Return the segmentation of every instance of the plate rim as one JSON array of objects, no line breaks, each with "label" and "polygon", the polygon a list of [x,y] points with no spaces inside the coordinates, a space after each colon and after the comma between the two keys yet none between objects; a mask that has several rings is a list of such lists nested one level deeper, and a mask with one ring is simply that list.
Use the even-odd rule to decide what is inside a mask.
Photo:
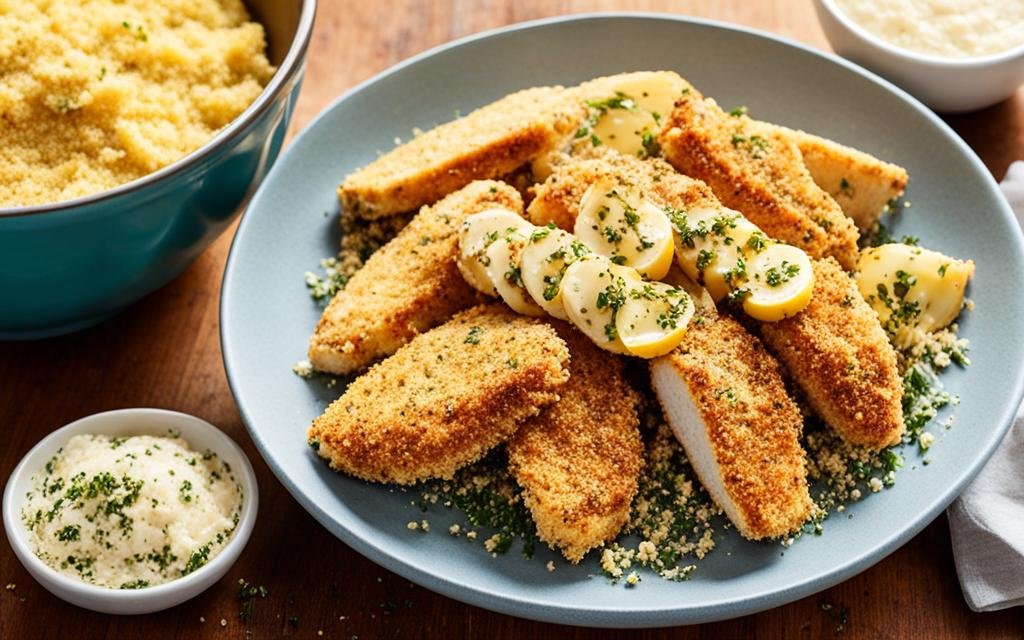
[{"label": "plate rim", "polygon": [[[298,141],[310,132],[327,114],[364,89],[423,60],[462,46],[510,33],[568,23],[627,19],[652,20],[710,27],[766,39],[834,63],[896,95],[938,128],[976,169],[990,190],[1000,193],[993,176],[966,142],[945,122],[913,96],[887,80],[839,56],[777,34],[724,21],[668,13],[635,11],[608,11],[563,15],[516,23],[475,33],[432,47],[392,65],[340,94],[311,119],[288,145],[250,201],[232,240],[222,279],[219,313],[221,352],[228,383],[246,430],[264,461],[292,497],[329,532],[369,560],[420,585],[451,598],[498,613],[550,623],[579,625],[614,628],[639,628],[702,623],[734,618],[781,606],[839,584],[886,558],[930,524],[961,492],[983,468],[1011,426],[1024,393],[1024,366],[1018,366],[1011,396],[992,421],[997,423],[984,447],[981,455],[923,510],[910,526],[879,539],[871,548],[837,566],[814,572],[798,584],[771,592],[724,599],[697,607],[674,606],[626,609],[581,603],[549,604],[487,588],[468,587],[409,560],[400,558],[334,520],[289,478],[253,425],[254,421],[239,392],[226,341],[231,313],[227,298],[233,281],[239,240],[251,224],[248,209],[261,200],[267,185],[290,159]],[[1024,236],[1004,198],[1000,196],[1002,206],[994,213],[1014,221],[1011,245],[1024,256]]]}]

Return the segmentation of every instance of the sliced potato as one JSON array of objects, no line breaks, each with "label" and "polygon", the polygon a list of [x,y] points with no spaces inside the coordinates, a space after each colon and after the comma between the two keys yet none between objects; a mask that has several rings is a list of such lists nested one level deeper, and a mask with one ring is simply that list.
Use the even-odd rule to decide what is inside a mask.
[{"label": "sliced potato", "polygon": [[690,297],[694,304],[696,309],[712,315],[717,315],[717,308],[714,300],[706,288],[697,283],[692,279],[676,264],[673,267],[662,281],[674,287],[683,289]]},{"label": "sliced potato", "polygon": [[767,322],[774,322],[794,315],[804,309],[809,303],[814,283],[813,269],[808,256],[801,250],[790,245],[774,243],[749,257],[747,267],[748,277],[744,288],[749,292],[743,299],[742,305],[745,312],[755,319]]},{"label": "sliced potato", "polygon": [[626,298],[616,316],[616,325],[620,339],[630,353],[645,358],[654,358],[670,352],[682,341],[695,308],[690,296],[682,289],[660,282],[635,282],[627,282]]},{"label": "sliced potato", "polygon": [[965,289],[974,271],[973,260],[962,261],[934,251],[904,244],[893,243],[865,250],[861,253],[856,277],[859,290],[878,314],[883,325],[890,333],[899,334],[902,328],[915,328],[928,332],[943,328],[955,320],[963,305]]},{"label": "sliced potato", "polygon": [[480,292],[493,296],[499,295],[487,273],[485,252],[490,245],[498,239],[514,231],[521,231],[533,226],[514,211],[500,207],[486,210],[467,217],[459,231],[459,258],[456,265],[468,283]]},{"label": "sliced potato", "polygon": [[548,227],[536,227],[532,232],[525,247],[522,252],[520,272],[524,286],[534,301],[550,315],[563,320],[569,320],[563,305],[560,283],[567,266],[580,257],[591,253],[591,250],[569,233],[560,229]]},{"label": "sliced potato", "polygon": [[800,249],[774,241],[738,212],[725,208],[702,208],[689,211],[665,211],[675,230],[676,261],[687,276],[705,287],[716,303],[724,299],[742,304],[744,311],[757,320],[771,322],[795,315],[809,304],[814,279],[809,257]]},{"label": "sliced potato", "polygon": [[585,94],[599,88],[609,95],[589,96],[586,103],[590,110],[589,128],[584,130],[593,136],[591,143],[605,145],[625,154],[647,157],[656,153],[657,149],[655,139],[665,116],[670,112],[676,99],[686,87],[686,83],[677,73],[658,71],[630,73],[597,80],[582,86]]},{"label": "sliced potato", "polygon": [[717,302],[726,297],[735,287],[737,275],[744,270],[745,248],[751,236],[760,231],[738,212],[728,209],[699,208],[676,217],[677,232],[675,236],[675,252],[677,263],[691,279],[703,285]]},{"label": "sliced potato", "polygon": [[542,317],[547,314],[531,297],[524,286],[521,276],[520,258],[527,241],[527,236],[517,230],[512,232],[490,244],[483,254],[487,263],[486,270],[488,278],[501,298],[515,311],[528,316]]},{"label": "sliced potato", "polygon": [[616,316],[624,301],[628,284],[635,284],[641,281],[634,270],[613,264],[608,258],[592,254],[575,261],[567,267],[561,281],[562,302],[566,314],[571,322],[601,348],[616,353],[624,354],[629,353],[619,336],[616,324]]},{"label": "sliced potato", "polygon": [[578,239],[597,253],[611,258],[615,263],[632,267],[646,277],[657,280],[664,277],[671,266],[674,251],[672,226],[663,211],[636,191],[615,185],[609,180],[599,180],[590,187],[581,200],[580,211],[575,221],[574,232]]}]

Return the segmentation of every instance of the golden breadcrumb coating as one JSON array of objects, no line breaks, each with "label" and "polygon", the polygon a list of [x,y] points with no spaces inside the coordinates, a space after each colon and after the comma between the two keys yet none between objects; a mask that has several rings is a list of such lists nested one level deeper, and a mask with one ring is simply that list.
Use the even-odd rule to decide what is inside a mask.
[{"label": "golden breadcrumb coating", "polygon": [[706,182],[722,203],[739,211],[771,237],[803,249],[812,257],[834,256],[845,267],[852,270],[856,266],[858,232],[852,220],[846,217],[831,196],[814,182],[803,161],[799,147],[772,126],[757,122],[744,115],[725,114],[712,99],[705,99],[697,90],[689,90],[679,99],[658,136],[663,155],[680,172]]},{"label": "golden breadcrumb coating", "polygon": [[[678,349],[650,362],[654,386],[669,423],[677,434],[687,426],[678,422],[688,419],[693,441],[683,443],[691,463],[703,485],[745,538],[756,539],[781,537],[800,527],[809,517],[813,506],[806,479],[806,456],[799,442],[803,422],[799,409],[784,387],[781,367],[758,340],[731,317],[706,317],[692,328]],[[684,396],[688,396],[695,411],[681,410]]]},{"label": "golden breadcrumb coating", "polygon": [[804,393],[813,410],[846,441],[878,450],[899,442],[904,429],[902,406],[903,385],[897,366],[897,357],[875,313],[860,294],[855,281],[846,274],[833,259],[814,261],[815,282],[810,304],[795,316],[773,323],[761,323],[762,338],[776,356],[781,360]]},{"label": "golden breadcrumb coating", "polygon": [[551,175],[542,183],[533,188],[534,196],[527,211],[527,218],[536,225],[554,224],[564,230],[572,232],[583,195],[594,182],[607,178],[623,185],[632,185],[659,204],[681,209],[721,206],[709,187],[702,182],[680,174],[664,161],[656,159],[644,160],[599,147],[576,156],[565,158],[553,166]]},{"label": "golden breadcrumb coating", "polygon": [[557,146],[574,130],[584,114],[584,106],[562,87],[539,87],[513,93],[465,116],[431,129],[347,176],[338,191],[342,206],[363,218],[372,219],[412,210],[435,201],[475,180],[499,178]]},{"label": "golden breadcrumb coating", "polygon": [[426,207],[394,238],[371,256],[326,307],[311,339],[308,358],[316,369],[337,374],[348,374],[366,366],[375,360],[393,353],[417,334],[445,321],[455,313],[471,306],[476,300],[476,294],[458,271],[455,260],[458,250],[458,229],[466,216],[496,206],[506,207],[517,212],[522,210],[522,199],[515,189],[503,183],[492,181],[478,181],[448,196],[431,207]]},{"label": "golden breadcrumb coating", "polygon": [[447,323],[420,335],[355,380],[309,429],[308,440],[334,469],[362,479],[384,483],[410,484],[430,478],[451,478],[456,470],[481,458],[487,451],[506,440],[526,418],[537,415],[542,408],[558,400],[559,391],[569,378],[567,346],[550,325],[515,313],[500,304],[480,305],[457,315]]},{"label": "golden breadcrumb coating", "polygon": [[903,195],[908,181],[908,174],[904,168],[878,159],[868,154],[821,137],[798,130],[776,127],[781,133],[795,142],[799,148],[804,162],[816,184],[830,194],[846,215],[852,219],[861,231],[871,231],[890,201]]},{"label": "golden breadcrumb coating", "polygon": [[643,451],[636,408],[638,396],[623,375],[623,363],[618,357],[597,347],[584,335],[568,324],[551,321],[568,346],[571,358],[569,382],[560,390],[560,400],[524,422],[508,442],[509,466],[524,492],[524,503],[530,510],[541,540],[560,549],[568,560],[577,564],[589,550],[615,538],[629,519],[631,502],[636,493],[643,464]]}]

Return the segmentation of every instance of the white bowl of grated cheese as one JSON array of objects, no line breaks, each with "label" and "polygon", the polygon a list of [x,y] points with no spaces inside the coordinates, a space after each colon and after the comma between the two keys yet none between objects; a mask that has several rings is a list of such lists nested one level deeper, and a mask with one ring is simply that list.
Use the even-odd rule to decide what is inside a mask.
[{"label": "white bowl of grated cheese", "polygon": [[1009,98],[1024,81],[1024,4],[999,2],[995,0],[921,0],[911,3],[900,0],[816,0],[815,5],[820,24],[836,53],[876,72],[903,88],[936,111],[950,113],[977,110]]},{"label": "white bowl of grated cheese", "polygon": [[256,519],[258,496],[255,474],[244,452],[225,434],[200,418],[172,411],[142,408],[111,411],[82,418],[51,433],[27,453],[10,476],[3,494],[3,523],[12,549],[30,574],[54,595],[83,608],[112,614],[141,614],[167,609],[194,597],[219,580],[233,564],[248,541]]}]

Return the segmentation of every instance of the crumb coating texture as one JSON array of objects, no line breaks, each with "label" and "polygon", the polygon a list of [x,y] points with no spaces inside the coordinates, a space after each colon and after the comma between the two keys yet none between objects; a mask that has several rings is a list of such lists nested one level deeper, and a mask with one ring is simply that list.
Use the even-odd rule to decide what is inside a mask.
[{"label": "crumb coating texture", "polygon": [[574,129],[583,116],[583,107],[563,87],[538,87],[513,93],[497,101],[419,135],[346,177],[338,191],[342,206],[368,220],[413,210],[479,179],[495,179],[511,173],[520,166],[553,149]]},{"label": "crumb coating texture", "polygon": [[810,304],[799,314],[775,323],[762,323],[761,332],[766,344],[783,363],[802,390],[814,411],[846,441],[874,449],[878,449],[898,443],[904,430],[902,407],[903,384],[898,369],[896,354],[879,322],[876,314],[860,294],[856,284],[833,259],[814,261],[815,283]]},{"label": "crumb coating texture", "polygon": [[[799,409],[786,391],[780,365],[765,349],[761,342],[729,316],[708,319],[693,328],[679,348],[656,362],[667,363],[685,385],[701,417],[717,463],[717,470],[728,497],[739,517],[734,523],[743,536],[750,539],[774,538],[788,534],[808,519],[813,505],[806,480],[806,456],[799,442],[803,421]],[[706,487],[712,483],[700,478]]]},{"label": "crumb coating texture", "polygon": [[388,243],[373,254],[331,301],[323,313],[310,342],[309,359],[317,370],[343,375],[354,372],[395,351],[419,333],[448,320],[452,315],[473,305],[478,297],[456,267],[459,227],[468,215],[496,206],[522,211],[522,201],[518,192],[506,184],[494,181],[477,181],[424,209]]},{"label": "crumb coating texture", "polygon": [[568,346],[571,357],[569,382],[560,390],[560,400],[523,424],[508,442],[509,467],[524,491],[524,500],[536,524],[540,539],[560,549],[568,560],[577,564],[589,550],[615,538],[629,519],[630,508],[644,463],[637,411],[638,396],[624,376],[622,359],[595,346],[586,336],[566,323],[552,322]]},{"label": "crumb coating texture", "polygon": [[490,449],[508,439],[521,423],[558,399],[559,392],[568,379],[569,352],[564,342],[548,323],[516,314],[500,304],[478,305],[415,339],[356,379],[308,430],[308,438],[334,469],[362,479],[384,483],[410,484],[430,478],[451,478],[456,470],[481,458]]}]

